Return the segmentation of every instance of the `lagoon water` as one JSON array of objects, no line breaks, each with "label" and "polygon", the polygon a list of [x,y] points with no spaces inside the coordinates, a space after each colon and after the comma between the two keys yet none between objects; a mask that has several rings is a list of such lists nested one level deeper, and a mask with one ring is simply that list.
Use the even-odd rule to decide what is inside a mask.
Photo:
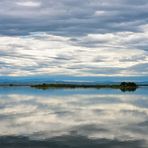
[{"label": "lagoon water", "polygon": [[56,89],[40,90],[28,87],[1,87],[0,90],[0,148],[99,148],[148,148],[148,87],[139,88],[134,92],[121,92],[120,90],[106,89]]}]

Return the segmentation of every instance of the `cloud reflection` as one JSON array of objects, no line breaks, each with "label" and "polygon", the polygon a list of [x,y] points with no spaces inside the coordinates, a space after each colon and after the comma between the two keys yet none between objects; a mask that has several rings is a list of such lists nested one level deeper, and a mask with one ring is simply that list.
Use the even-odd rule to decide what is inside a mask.
[{"label": "cloud reflection", "polygon": [[141,105],[147,103],[147,95],[129,94],[131,93],[123,94],[100,94],[98,93],[93,95],[78,94],[64,95],[37,95],[29,94],[31,95],[19,94],[6,94],[0,95],[0,121],[0,137],[9,136],[19,136],[23,135],[35,139],[48,139],[56,137],[60,137],[66,135],[77,135],[86,137],[89,139],[107,139],[112,140],[116,139],[119,141],[134,141],[141,140],[148,141],[147,136],[147,126],[143,126],[148,122],[148,109],[147,105]]}]

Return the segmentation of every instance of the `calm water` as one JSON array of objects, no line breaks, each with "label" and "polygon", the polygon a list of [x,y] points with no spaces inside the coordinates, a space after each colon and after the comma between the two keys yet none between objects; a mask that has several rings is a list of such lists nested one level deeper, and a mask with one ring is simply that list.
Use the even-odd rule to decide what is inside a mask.
[{"label": "calm water", "polygon": [[124,93],[119,90],[105,89],[100,90],[94,89],[59,89],[39,90],[27,87],[8,87],[2,88],[1,86],[0,91],[0,148],[99,148],[148,148],[148,88],[141,88],[134,92],[128,92]]}]

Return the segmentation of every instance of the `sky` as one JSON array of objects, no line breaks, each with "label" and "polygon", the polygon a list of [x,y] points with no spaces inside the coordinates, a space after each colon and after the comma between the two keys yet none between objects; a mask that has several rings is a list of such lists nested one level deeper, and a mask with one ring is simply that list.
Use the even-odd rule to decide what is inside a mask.
[{"label": "sky", "polygon": [[47,75],[64,75],[86,77],[97,77],[101,76],[106,77],[113,76],[140,77],[144,77],[148,75],[148,0],[68,0],[58,0],[60,1],[50,0],[1,0],[0,3],[0,76],[28,76]]}]

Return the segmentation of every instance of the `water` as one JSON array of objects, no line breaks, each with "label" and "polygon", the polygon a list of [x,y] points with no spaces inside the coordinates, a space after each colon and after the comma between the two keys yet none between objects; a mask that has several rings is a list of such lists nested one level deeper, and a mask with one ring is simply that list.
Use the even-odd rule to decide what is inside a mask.
[{"label": "water", "polygon": [[134,92],[121,92],[120,90],[106,89],[59,89],[39,90],[27,87],[1,87],[0,90],[0,148],[99,148],[97,147],[106,148],[148,148],[148,92],[146,87],[140,88]]}]

